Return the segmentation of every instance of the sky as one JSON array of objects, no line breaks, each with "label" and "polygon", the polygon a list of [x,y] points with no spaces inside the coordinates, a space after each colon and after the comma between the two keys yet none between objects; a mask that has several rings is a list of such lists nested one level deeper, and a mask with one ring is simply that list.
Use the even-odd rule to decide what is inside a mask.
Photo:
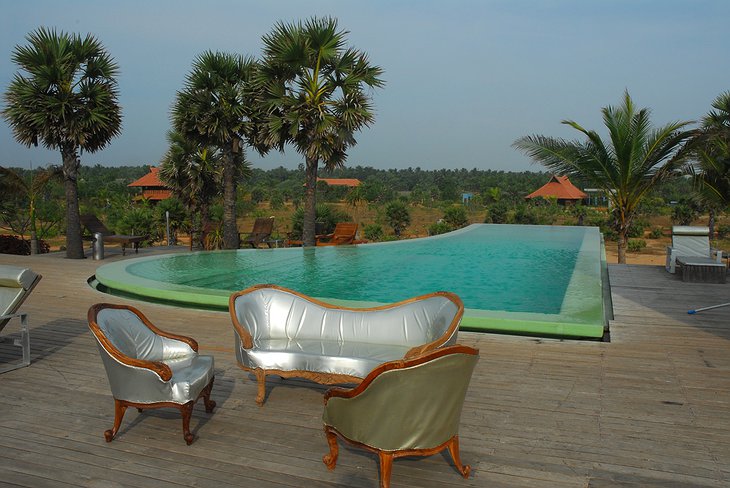
[{"label": "sky", "polygon": [[[97,37],[120,66],[119,88],[123,119],[122,133],[103,150],[81,155],[82,164],[107,166],[157,164],[165,154],[170,108],[196,55],[211,49],[259,57],[262,46],[261,39],[278,21],[293,22],[316,16],[336,16],[351,46],[368,53],[372,63],[384,69],[385,86],[372,92],[376,122],[356,135],[357,145],[349,150],[347,164],[384,168],[472,168],[510,171],[543,170],[511,146],[518,137],[535,134],[575,139],[580,135],[560,122],[568,118],[602,134],[601,107],[619,104],[626,89],[639,107],[650,107],[655,126],[679,120],[697,120],[710,110],[713,99],[730,88],[730,65],[727,61],[729,0],[483,0],[479,1],[441,0],[279,0],[272,2],[241,0],[176,1],[102,0],[0,0],[0,90],[4,93],[18,69],[10,60],[14,46],[27,44],[26,35],[41,26]],[[0,119],[0,165],[24,167],[61,163],[60,153],[40,147],[27,148],[16,142],[6,121]],[[291,148],[262,157],[247,153],[254,167],[268,169],[282,166],[293,169],[304,159]]]}]

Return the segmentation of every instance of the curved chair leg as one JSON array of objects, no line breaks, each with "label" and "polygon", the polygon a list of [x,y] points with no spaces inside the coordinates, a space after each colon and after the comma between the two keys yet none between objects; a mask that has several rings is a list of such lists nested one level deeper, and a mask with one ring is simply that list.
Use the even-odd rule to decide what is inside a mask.
[{"label": "curved chair leg", "polygon": [[390,480],[392,469],[393,458],[393,454],[388,452],[380,451],[378,453],[380,468],[380,488],[390,488]]},{"label": "curved chair leg", "polygon": [[113,428],[105,431],[104,435],[106,442],[111,442],[117,433],[121,424],[123,418],[126,411],[127,407],[124,403],[119,400],[115,399],[115,415],[114,424]]},{"label": "curved chair leg", "polygon": [[328,444],[330,450],[329,454],[325,455],[322,459],[328,470],[335,470],[336,464],[338,457],[338,447],[336,434],[325,425],[325,433]]},{"label": "curved chair leg", "polygon": [[190,420],[195,402],[191,401],[179,406],[182,415],[183,431],[184,439],[189,446],[193,441],[194,437],[189,428]]},{"label": "curved chair leg", "polygon": [[203,390],[201,393],[204,403],[206,413],[211,413],[216,406],[216,402],[210,399],[211,394],[214,380],[212,377],[211,380],[207,386]]},{"label": "curved chair leg", "polygon": [[264,400],[265,400],[266,388],[265,380],[266,374],[265,370],[258,368],[254,371],[257,380],[257,384],[258,388],[257,395],[255,401],[259,406],[263,406]]},{"label": "curved chair leg", "polygon": [[464,478],[468,478],[470,474],[471,470],[470,465],[463,465],[460,459],[459,448],[459,443],[458,436],[454,436],[449,442],[447,446],[450,454],[457,468]]}]

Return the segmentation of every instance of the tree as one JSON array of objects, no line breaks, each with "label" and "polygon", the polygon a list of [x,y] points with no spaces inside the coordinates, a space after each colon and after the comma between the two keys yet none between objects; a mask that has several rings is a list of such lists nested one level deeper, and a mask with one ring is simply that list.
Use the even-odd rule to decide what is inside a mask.
[{"label": "tree", "polygon": [[47,148],[60,150],[63,163],[62,167],[66,200],[66,258],[84,258],[80,223],[77,180],[80,166],[79,151],[95,152],[105,147],[121,130],[121,111],[118,101],[117,82],[118,66],[97,39],[89,34],[85,37],[40,28],[27,36],[28,46],[15,46],[11,59],[22,69],[15,76],[5,95],[6,109],[1,113],[9,124],[17,141],[27,146],[42,144]]},{"label": "tree", "polygon": [[263,108],[266,115],[265,124],[262,130],[264,139],[268,146],[283,149],[288,142],[305,158],[305,207],[303,227],[303,245],[310,246],[315,245],[316,185],[319,163],[329,170],[345,165],[347,149],[356,143],[354,133],[374,121],[370,98],[365,89],[383,86],[380,67],[371,65],[366,54],[345,46],[347,32],[338,30],[336,18],[313,18],[302,24],[277,23],[271,33],[263,37],[264,51],[259,80],[263,98]]},{"label": "tree", "polygon": [[646,108],[637,110],[629,94],[625,91],[622,105],[617,107],[609,106],[602,109],[603,121],[608,131],[609,139],[606,143],[595,131],[585,129],[576,122],[569,120],[562,121],[587,136],[585,141],[573,141],[536,135],[520,138],[512,145],[555,173],[581,179],[594,187],[603,189],[613,205],[614,227],[618,236],[618,263],[626,263],[627,235],[638,206],[644,196],[661,182],[674,175],[682,164],[683,156],[679,151],[692,132],[683,129],[692,122],[675,122],[653,129],[650,122],[650,111]]},{"label": "tree", "polygon": [[715,216],[718,210],[725,208],[730,204],[730,91],[721,94],[714,100],[712,105],[713,109],[703,118],[702,125],[688,145],[688,151],[694,163],[688,166],[689,172],[693,177],[693,187],[700,201],[709,208],[710,219],[709,226],[713,236]]},{"label": "tree", "polygon": [[208,222],[210,205],[214,197],[219,195],[222,176],[219,163],[214,150],[200,146],[187,140],[180,134],[176,132],[168,132],[167,138],[170,145],[168,150],[163,158],[159,173],[160,177],[171,189],[173,193],[188,209],[192,226],[196,214],[200,214],[201,228],[205,228]]},{"label": "tree", "polygon": [[[31,171],[28,179],[18,171],[0,166],[0,191],[7,196],[17,196],[27,207],[27,214],[14,206],[10,206],[6,209],[0,209],[0,213],[3,223],[7,224],[14,231],[22,236],[26,231],[30,230],[30,255],[39,254],[38,240],[39,236],[38,227],[38,206],[50,182],[61,177],[60,168],[52,167]],[[58,221],[45,221],[46,226],[55,225]],[[20,225],[12,225],[16,222]]]},{"label": "tree", "polygon": [[252,59],[232,54],[206,51],[194,60],[192,70],[187,76],[184,89],[178,93],[172,112],[173,126],[184,138],[194,141],[200,146],[211,146],[219,151],[222,164],[223,202],[223,240],[225,249],[238,249],[238,231],[236,217],[237,182],[243,177],[250,174],[250,165],[245,161],[243,143],[248,143],[262,149],[254,143],[256,98],[250,84],[257,65]]},{"label": "tree", "polygon": [[406,205],[406,204],[399,200],[395,200],[388,203],[385,208],[385,219],[388,225],[393,229],[394,233],[397,237],[400,237],[402,232],[411,222],[410,214]]}]

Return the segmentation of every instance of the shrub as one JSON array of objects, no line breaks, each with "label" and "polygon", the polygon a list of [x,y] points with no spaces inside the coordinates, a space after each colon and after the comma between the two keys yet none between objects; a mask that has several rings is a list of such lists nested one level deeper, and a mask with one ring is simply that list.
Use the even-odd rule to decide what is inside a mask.
[{"label": "shrub", "polygon": [[449,225],[453,229],[457,229],[466,226],[468,223],[468,217],[466,209],[463,205],[454,205],[447,208],[444,213],[443,219],[445,223]]},{"label": "shrub", "polygon": [[[318,204],[315,209],[316,215],[315,221],[319,226],[322,234],[327,234],[333,232],[335,227],[338,222],[348,222],[352,221],[351,216],[345,212],[331,206],[322,204]],[[292,226],[291,239],[301,239],[303,228],[304,209],[301,207],[296,209],[291,218]]]},{"label": "shrub", "polygon": [[[30,255],[30,243],[17,236],[9,235],[0,235],[0,253],[5,254],[26,255]],[[40,253],[46,253],[50,252],[50,247],[47,242],[39,238],[38,243]]]},{"label": "shrub", "polygon": [[452,229],[450,225],[444,222],[437,222],[428,227],[428,234],[431,236],[442,234],[451,231]]},{"label": "shrub", "polygon": [[276,190],[271,192],[269,201],[271,209],[276,210],[281,209],[284,205],[284,199],[283,195],[280,191]]},{"label": "shrub", "polygon": [[388,203],[385,208],[385,219],[388,225],[393,229],[394,233],[397,237],[400,237],[401,233],[411,222],[410,215],[407,207],[401,200],[395,200]]},{"label": "shrub", "polygon": [[485,219],[485,223],[503,224],[507,223],[508,219],[508,205],[503,202],[497,202],[487,207],[487,215]]},{"label": "shrub", "polygon": [[660,227],[656,227],[652,229],[650,233],[650,237],[653,239],[658,239],[662,237],[663,235],[663,229]]},{"label": "shrub", "polygon": [[644,231],[648,226],[648,222],[643,219],[635,219],[631,224],[626,235],[630,238],[640,238],[644,236]]},{"label": "shrub", "polygon": [[382,226],[374,223],[375,224],[369,224],[364,226],[364,235],[366,239],[373,241],[379,241],[383,239],[384,233]]},{"label": "shrub", "polygon": [[730,235],[730,225],[719,225],[717,229],[717,234],[718,238],[723,239]]},{"label": "shrub", "polygon": [[629,239],[627,246],[629,252],[638,252],[645,248],[647,245],[646,241],[643,239]]}]

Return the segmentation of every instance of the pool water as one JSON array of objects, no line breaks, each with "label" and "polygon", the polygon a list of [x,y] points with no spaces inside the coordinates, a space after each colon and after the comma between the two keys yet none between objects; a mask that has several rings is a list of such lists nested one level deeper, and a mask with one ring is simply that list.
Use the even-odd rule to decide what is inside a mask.
[{"label": "pool water", "polygon": [[[465,305],[464,327],[485,330],[596,337],[603,335],[605,316],[602,288],[602,266],[605,261],[600,235],[597,228],[584,227],[475,224],[461,230],[435,237],[369,245],[206,252],[146,257],[105,265],[97,269],[97,280],[107,288],[154,298],[225,308],[230,293],[260,283],[273,283],[331,302],[356,306],[389,303],[440,290],[452,291],[461,297]],[[537,330],[522,330],[524,321]]]}]

